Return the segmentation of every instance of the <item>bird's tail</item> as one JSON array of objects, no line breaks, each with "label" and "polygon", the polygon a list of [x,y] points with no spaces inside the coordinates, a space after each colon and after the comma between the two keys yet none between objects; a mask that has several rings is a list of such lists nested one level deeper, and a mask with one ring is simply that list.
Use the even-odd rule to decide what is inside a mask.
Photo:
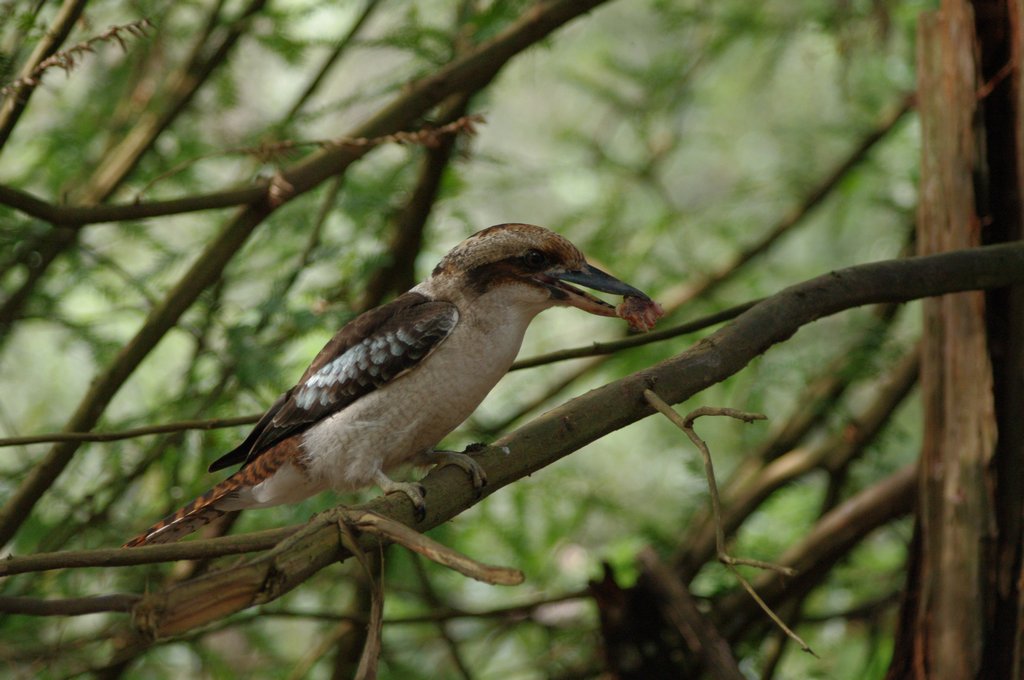
[{"label": "bird's tail", "polygon": [[311,494],[308,479],[301,475],[288,477],[288,482],[278,489],[277,498],[273,495],[258,502],[252,496],[252,489],[269,480],[283,469],[294,470],[289,464],[297,459],[301,451],[301,443],[299,437],[291,437],[262,452],[251,463],[247,462],[243,467],[208,491],[174,513],[166,517],[143,533],[127,542],[123,547],[131,547],[175,541],[231,511],[252,507],[261,507],[300,500]]},{"label": "bird's tail", "polygon": [[246,486],[240,471],[226,479],[175,512],[162,519],[144,532],[125,543],[123,547],[135,547],[145,545],[173,542],[195,531],[227,513],[229,509],[221,507],[225,502],[236,498],[241,487]]}]

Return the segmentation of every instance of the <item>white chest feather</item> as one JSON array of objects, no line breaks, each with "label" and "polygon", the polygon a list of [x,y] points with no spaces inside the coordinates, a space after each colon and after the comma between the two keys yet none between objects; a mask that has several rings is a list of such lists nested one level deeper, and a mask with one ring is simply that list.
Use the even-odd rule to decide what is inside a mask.
[{"label": "white chest feather", "polygon": [[351,490],[372,484],[377,470],[386,471],[433,447],[468,417],[507,371],[518,353],[526,328],[539,309],[505,304],[499,298],[491,301],[481,298],[469,309],[462,312],[460,320],[449,336],[418,365],[383,387],[360,398],[356,402],[308,430],[303,438],[303,448],[308,458],[308,470],[312,477],[339,491]]}]

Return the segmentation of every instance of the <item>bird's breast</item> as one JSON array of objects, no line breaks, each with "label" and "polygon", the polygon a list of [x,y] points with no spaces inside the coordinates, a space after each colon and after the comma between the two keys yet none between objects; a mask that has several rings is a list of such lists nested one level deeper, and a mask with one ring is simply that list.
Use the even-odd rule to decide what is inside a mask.
[{"label": "bird's breast", "polygon": [[516,357],[529,319],[480,317],[464,314],[452,334],[419,364],[386,385],[362,397],[352,404],[308,430],[302,439],[310,473],[341,492],[371,485],[376,470],[387,470],[434,446],[468,417],[506,372]]}]

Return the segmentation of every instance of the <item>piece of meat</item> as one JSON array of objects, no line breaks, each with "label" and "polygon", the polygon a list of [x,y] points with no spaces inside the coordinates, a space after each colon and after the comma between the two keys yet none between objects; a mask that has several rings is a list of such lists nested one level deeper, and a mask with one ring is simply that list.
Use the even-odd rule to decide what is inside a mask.
[{"label": "piece of meat", "polygon": [[641,332],[646,332],[652,329],[658,320],[664,315],[664,311],[660,304],[652,300],[633,296],[626,296],[616,308],[616,314],[629,323],[631,329]]}]

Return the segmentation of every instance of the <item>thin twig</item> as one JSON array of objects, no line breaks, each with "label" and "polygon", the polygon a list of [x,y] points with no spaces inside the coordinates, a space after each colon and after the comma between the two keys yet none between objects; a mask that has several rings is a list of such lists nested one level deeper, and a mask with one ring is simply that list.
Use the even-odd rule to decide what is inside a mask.
[{"label": "thin twig", "polygon": [[383,605],[384,592],[382,587],[383,569],[383,556],[380,557],[380,573],[375,577],[367,557],[353,531],[353,527],[347,513],[342,513],[337,523],[341,543],[357,560],[364,571],[370,585],[371,599],[370,617],[365,644],[355,676],[356,680],[371,680],[377,677],[377,666],[382,645]]},{"label": "thin twig", "polygon": [[403,546],[435,562],[476,580],[494,585],[520,585],[524,580],[524,575],[520,570],[489,565],[477,561],[452,549],[401,523],[376,513],[364,511],[351,511],[345,514],[349,522],[356,528],[373,533]]},{"label": "thin twig", "polygon": [[[731,533],[770,495],[783,486],[815,469],[834,469],[845,465],[859,455],[877,437],[896,409],[907,397],[916,383],[920,360],[918,347],[882,370],[886,378],[869,404],[852,415],[828,437],[808,445],[793,448],[769,462],[764,460],[748,465],[749,455],[726,491],[726,510],[722,518],[725,531]],[[707,512],[694,521],[681,545],[686,549],[678,551],[673,561],[676,568],[691,576],[715,551],[714,518]]]},{"label": "thin twig", "polygon": [[747,560],[730,556],[725,549],[724,531],[722,526],[720,496],[718,490],[709,449],[706,444],[693,430],[693,422],[701,416],[714,415],[732,417],[748,423],[768,419],[764,414],[750,413],[729,408],[709,407],[701,407],[689,413],[685,418],[681,416],[668,404],[650,389],[645,389],[644,394],[647,401],[687,435],[701,453],[710,494],[713,515],[716,527],[716,546],[719,560],[726,564],[734,565],[739,564],[777,571],[786,575],[792,575],[796,573],[791,569],[756,560]]},{"label": "thin twig", "polygon": [[768,418],[762,414],[746,412],[731,408],[701,407],[692,411],[685,417],[680,416],[673,408],[650,389],[645,389],[643,393],[649,404],[666,417],[687,435],[701,453],[710,494],[715,531],[717,557],[739,581],[744,588],[772,620],[805,651],[817,656],[810,647],[779,618],[763,601],[744,578],[739,573],[735,566],[741,565],[774,571],[787,576],[795,575],[796,571],[791,568],[759,560],[733,557],[726,552],[720,499],[718,491],[710,452],[706,443],[694,432],[693,423],[697,418],[708,415],[728,416],[748,423]]},{"label": "thin twig", "polygon": [[293,121],[300,111],[320,86],[325,77],[342,56],[354,43],[354,39],[379,6],[379,0],[367,0],[364,9],[352,24],[346,33],[338,42],[330,54],[326,57],[314,76],[289,108],[287,113],[282,117],[282,121]]},{"label": "thin twig", "polygon": [[7,614],[14,614],[38,616],[73,616],[105,612],[128,612],[142,597],[137,594],[113,594],[100,596],[59,599],[43,599],[27,597],[0,596],[0,612]]},{"label": "thin twig", "polygon": [[273,547],[306,525],[295,525],[288,527],[219,538],[143,546],[131,549],[113,548],[45,553],[23,556],[8,556],[0,561],[0,578],[16,574],[70,568],[131,566],[180,560],[209,558],[265,550]]},{"label": "thin twig", "polygon": [[742,303],[721,311],[668,328],[657,331],[633,335],[617,341],[595,342],[590,345],[558,351],[516,361],[510,370],[520,370],[572,359],[605,355],[628,349],[666,340],[705,329],[710,326],[730,320],[738,316],[763,300],[762,298]]},{"label": "thin twig", "polygon": [[396,132],[371,138],[363,137],[339,137],[330,139],[308,140],[284,140],[267,142],[254,146],[231,148],[203,154],[187,159],[158,175],[144,185],[135,195],[135,202],[140,201],[143,195],[158,183],[175,175],[204,160],[232,155],[251,156],[264,163],[275,162],[292,151],[304,148],[328,149],[345,147],[350,148],[367,149],[391,143],[402,145],[419,145],[434,149],[444,136],[462,134],[473,135],[476,131],[476,125],[484,122],[484,117],[478,113],[461,117],[447,124],[436,127],[424,127],[416,130]]},{"label": "thin twig", "polygon": [[126,24],[112,26],[102,33],[69,48],[55,53],[42,61],[34,68],[32,72],[15,80],[0,88],[0,96],[8,96],[25,87],[37,87],[44,72],[54,67],[61,68],[68,74],[77,64],[79,59],[87,53],[95,53],[94,45],[100,42],[117,42],[125,53],[128,49],[124,34],[128,34],[134,37],[145,37],[147,29],[154,26],[148,18],[143,18]]},{"label": "thin twig", "polygon": [[[36,43],[29,57],[20,70],[22,76],[31,74],[39,63],[56,52],[67,38],[82,15],[88,0],[67,0],[61,4],[53,19]],[[0,151],[5,146],[27,105],[34,88],[23,86],[14,96],[10,96],[0,103]]]},{"label": "thin twig", "polygon": [[[458,640],[450,633],[448,622],[442,620],[434,622],[434,627],[447,648],[453,664],[463,680],[472,680],[472,675],[460,649]],[[431,610],[447,608],[444,601],[438,594],[431,581],[423,560],[419,555],[413,555],[413,564],[417,578],[422,588],[422,596],[426,605]]]},{"label": "thin twig", "polygon": [[797,634],[785,624],[764,601],[750,584],[739,572],[733,564],[726,563],[726,566],[739,582],[751,597],[759,606],[786,635],[800,645],[802,651],[809,653],[816,658],[820,658],[806,642]]},{"label": "thin twig", "polygon": [[893,109],[857,143],[856,147],[833,167],[830,172],[808,191],[797,205],[780,219],[756,241],[734,254],[717,268],[704,274],[701,278],[684,283],[672,290],[665,292],[661,301],[668,313],[697,298],[706,295],[712,290],[729,280],[749,262],[769,251],[785,235],[792,232],[795,227],[807,223],[806,218],[831,195],[854,170],[861,165],[878,143],[885,139],[913,109],[915,101],[914,92],[904,95]]},{"label": "thin twig", "polygon": [[109,442],[157,434],[173,433],[190,430],[205,430],[220,429],[252,424],[258,421],[261,413],[229,418],[179,421],[110,432],[62,432],[0,438],[0,447],[19,446],[44,443],[65,442]]}]

